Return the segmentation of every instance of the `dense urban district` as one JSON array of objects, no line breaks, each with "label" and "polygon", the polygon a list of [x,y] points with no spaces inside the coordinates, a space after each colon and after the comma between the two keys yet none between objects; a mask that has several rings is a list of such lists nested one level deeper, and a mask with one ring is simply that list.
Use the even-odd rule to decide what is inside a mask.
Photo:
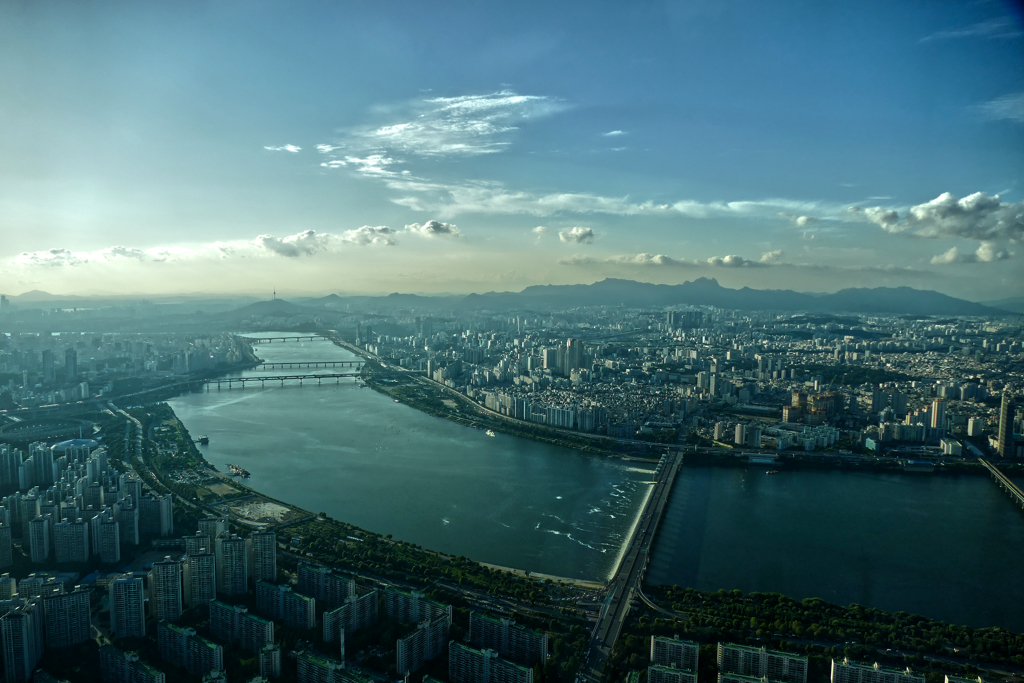
[{"label": "dense urban district", "polygon": [[[16,312],[8,301],[0,309],[0,476],[0,636],[5,681],[244,681],[468,683],[928,683],[1023,679],[1024,636],[998,628],[971,629],[910,614],[769,594],[645,584],[646,554],[676,473],[690,463],[733,466],[868,468],[912,472],[906,476],[991,476],[1009,505],[1024,506],[1024,496],[1014,482],[1024,459],[1017,394],[1024,385],[1022,316],[763,312],[704,305],[539,307],[515,311],[417,308],[416,298],[343,300],[327,312],[276,300],[246,306],[209,325],[201,315],[167,330],[151,320],[132,332],[130,315],[103,329],[104,314],[65,308]],[[429,413],[471,426],[657,463],[654,486],[614,574],[602,585],[498,569],[365,530],[247,488],[243,468],[220,472],[202,457],[197,442],[162,399],[252,377],[237,371],[272,367],[258,358],[261,345],[325,338],[356,355],[347,367],[293,363],[282,383],[358,373],[363,383]]]}]

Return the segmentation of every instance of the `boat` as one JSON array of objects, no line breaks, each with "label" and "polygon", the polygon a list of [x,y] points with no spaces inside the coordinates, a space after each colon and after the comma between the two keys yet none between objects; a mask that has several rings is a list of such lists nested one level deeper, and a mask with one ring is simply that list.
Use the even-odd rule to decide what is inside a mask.
[{"label": "boat", "polygon": [[485,432],[487,436],[491,437],[495,437],[496,435],[494,431],[489,429]]},{"label": "boat", "polygon": [[250,477],[250,472],[243,468],[232,464],[228,464],[227,466],[232,476],[238,476],[246,479]]},{"label": "boat", "polygon": [[209,437],[206,435],[201,435],[197,440],[198,443],[202,445],[208,445],[209,443]]}]

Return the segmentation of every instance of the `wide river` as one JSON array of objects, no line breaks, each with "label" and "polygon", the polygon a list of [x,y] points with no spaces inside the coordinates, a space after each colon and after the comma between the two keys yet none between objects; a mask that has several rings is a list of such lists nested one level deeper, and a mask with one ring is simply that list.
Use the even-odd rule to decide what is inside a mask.
[{"label": "wide river", "polygon": [[[500,434],[494,436],[423,414],[347,379],[334,383],[218,389],[181,396],[169,402],[193,435],[209,435],[205,456],[222,470],[231,462],[251,471],[249,485],[272,496],[382,534],[481,561],[560,576],[601,580],[610,572],[649,488],[649,468]],[[735,469],[685,467],[677,480],[652,557],[648,581],[704,589],[779,592],[797,598],[816,596],[842,605],[854,602],[892,611],[910,611],[950,622],[1024,630],[1024,515],[989,478],[804,471],[765,476],[765,468]],[[256,353],[267,361],[346,360],[355,356],[325,341],[263,345]],[[244,375],[297,374],[313,370],[256,370]]]}]

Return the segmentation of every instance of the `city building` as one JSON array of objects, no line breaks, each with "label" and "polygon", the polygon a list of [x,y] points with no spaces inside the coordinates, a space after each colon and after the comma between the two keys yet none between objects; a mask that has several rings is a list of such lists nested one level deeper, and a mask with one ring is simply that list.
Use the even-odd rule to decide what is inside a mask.
[{"label": "city building", "polygon": [[162,621],[157,627],[158,645],[162,659],[174,666],[183,668],[195,676],[205,676],[215,670],[223,670],[223,647],[197,635],[194,629],[182,627]]},{"label": "city building", "polygon": [[531,666],[546,660],[548,652],[548,634],[526,628],[507,618],[497,618],[478,611],[471,611],[469,625],[469,642],[480,648],[497,651],[501,657],[525,666]]},{"label": "city building", "polygon": [[85,642],[91,638],[90,605],[90,591],[83,589],[77,589],[69,593],[46,596],[42,598],[46,648],[62,648]]},{"label": "city building", "polygon": [[168,556],[162,561],[153,563],[149,578],[150,594],[150,610],[153,617],[158,621],[174,622],[180,619],[183,610],[182,591],[182,570],[181,563],[173,560]]},{"label": "city building", "polygon": [[502,659],[494,650],[478,650],[464,644],[452,641],[449,645],[449,683],[533,683],[533,669]]},{"label": "city building", "polygon": [[276,534],[272,531],[253,531],[248,538],[252,554],[252,577],[254,581],[260,581],[277,582],[277,565],[276,561],[277,547]]},{"label": "city building", "polygon": [[146,632],[144,604],[145,596],[144,582],[141,578],[124,575],[112,581],[108,588],[108,597],[110,608],[111,632],[119,638],[145,637]]},{"label": "city building", "polygon": [[225,533],[219,535],[215,541],[217,568],[217,588],[219,593],[229,596],[246,594],[248,590],[248,576],[247,545],[245,539],[233,534]]},{"label": "city building", "polygon": [[259,668],[260,676],[268,679],[272,677],[276,678],[281,676],[281,654],[280,647],[275,644],[270,644],[262,648],[259,653]]},{"label": "city building", "polygon": [[[298,591],[313,598],[329,607],[338,607],[344,604],[348,598],[356,594],[356,587],[353,578],[334,573],[331,569],[323,566],[306,563],[300,563],[298,570]],[[275,581],[277,577],[266,580]]]},{"label": "city building", "polygon": [[102,644],[100,648],[100,671],[102,680],[106,683],[165,683],[165,674],[151,665],[140,660],[138,654],[134,652],[125,652],[109,644]]},{"label": "city building", "polygon": [[434,659],[442,654],[449,640],[451,620],[447,614],[442,614],[434,618],[418,623],[416,630],[396,641],[396,671],[403,675],[416,671],[425,663]]},{"label": "city building", "polygon": [[425,598],[424,594],[414,591],[404,591],[392,586],[388,586],[385,591],[385,608],[389,617],[404,623],[419,623],[426,620],[431,620],[443,614],[447,616],[449,624],[451,623],[452,607]]},{"label": "city building", "polygon": [[209,552],[188,553],[184,559],[184,569],[183,573],[185,600],[187,606],[207,604],[216,598],[217,591],[215,555]]},{"label": "city building", "polygon": [[902,670],[883,668],[878,663],[870,664],[855,663],[845,658],[841,661],[833,659],[831,666],[831,683],[925,683],[925,677],[914,673],[908,668]]},{"label": "city building", "polygon": [[173,494],[158,495],[151,493],[138,499],[139,521],[139,533],[148,537],[156,537],[167,538],[173,534]]},{"label": "city building", "polygon": [[353,595],[346,599],[345,604],[332,610],[325,611],[323,615],[323,638],[325,642],[333,642],[339,639],[339,634],[343,632],[353,633],[362,629],[376,624],[378,619],[378,590],[370,590],[360,595]]},{"label": "city building", "polygon": [[773,682],[792,683],[806,683],[808,659],[807,657],[743,645],[718,643],[717,662],[719,671],[723,674],[736,674],[758,678],[766,677]]},{"label": "city building", "polygon": [[248,613],[248,609],[240,605],[229,605],[219,601],[212,601],[210,605],[210,625],[212,636],[230,643],[238,643],[245,649],[254,653],[259,653],[267,646],[274,643],[274,622]]},{"label": "city building", "polygon": [[1003,389],[1000,407],[997,437],[999,456],[1004,459],[1009,459],[1015,457],[1014,448],[1014,431],[1013,426],[1015,418],[1015,403],[1013,395],[1008,386]]},{"label": "city building", "polygon": [[0,617],[0,647],[2,645],[4,677],[5,683],[24,683],[30,680],[43,651],[43,644],[40,637],[40,611],[37,603],[22,601],[20,605],[11,608],[7,613]]},{"label": "city building", "polygon": [[699,644],[692,641],[679,639],[678,636],[672,638],[656,636],[652,636],[650,660],[652,664],[662,666],[694,671],[698,670],[699,650]]},{"label": "city building", "polygon": [[[647,679],[648,683],[697,683],[697,676],[696,671],[678,668],[671,666],[652,664],[648,668],[648,675]],[[719,683],[732,683],[728,678],[729,674],[724,674],[719,677]],[[751,679],[751,681],[760,681],[760,679]]]},{"label": "city building", "polygon": [[289,586],[278,585],[263,581],[259,581],[256,586],[257,608],[261,613],[273,619],[282,621],[291,628],[315,629],[316,621],[315,599],[295,592]]},{"label": "city building", "polygon": [[89,541],[90,533],[89,524],[80,519],[73,521],[62,521],[53,525],[53,534],[55,550],[55,559],[57,563],[88,562],[90,556],[89,547]]},{"label": "city building", "polygon": [[51,520],[49,516],[37,515],[29,524],[29,534],[30,558],[33,563],[41,563],[47,561],[50,557],[51,542],[50,537]]}]

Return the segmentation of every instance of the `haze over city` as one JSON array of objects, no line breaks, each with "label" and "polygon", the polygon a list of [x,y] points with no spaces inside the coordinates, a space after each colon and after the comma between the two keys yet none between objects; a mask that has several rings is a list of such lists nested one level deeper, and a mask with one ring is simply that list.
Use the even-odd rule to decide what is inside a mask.
[{"label": "haze over city", "polygon": [[6,94],[0,116],[0,290],[12,295],[39,288],[54,293],[263,293],[275,287],[283,294],[506,291],[536,284],[586,283],[611,276],[665,284],[714,276],[724,285],[826,292],[849,286],[906,285],[980,301],[1021,294],[1020,243],[1024,236],[1021,151],[1024,146],[1024,56],[1020,7],[1013,3],[789,3],[677,2],[485,5],[282,3],[199,2],[188,7],[113,3],[5,3],[0,10],[0,78]]}]

